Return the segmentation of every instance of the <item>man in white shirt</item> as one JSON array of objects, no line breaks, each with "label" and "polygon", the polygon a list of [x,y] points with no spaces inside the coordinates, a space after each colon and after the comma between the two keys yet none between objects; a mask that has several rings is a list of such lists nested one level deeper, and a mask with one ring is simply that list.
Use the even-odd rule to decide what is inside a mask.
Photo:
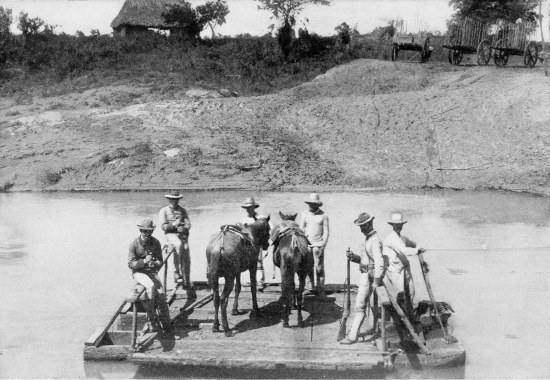
[{"label": "man in white shirt", "polygon": [[[324,252],[329,236],[329,223],[328,216],[320,208],[323,204],[320,200],[319,194],[312,193],[305,202],[309,206],[309,210],[303,212],[300,224],[300,227],[304,232],[310,244],[309,248],[314,260],[314,274],[308,275],[307,294],[312,292],[315,282],[317,285],[317,292],[319,296],[324,296],[325,271],[324,270]],[[316,273],[317,281],[314,278]]]},{"label": "man in white shirt", "polygon": [[[347,257],[352,261],[359,264],[361,274],[356,298],[355,311],[355,316],[350,330],[346,338],[340,341],[340,344],[352,344],[356,342],[360,328],[364,320],[366,309],[373,291],[373,284],[380,287],[384,273],[385,265],[382,252],[383,248],[382,241],[375,230],[373,224],[374,216],[371,216],[367,213],[361,213],[353,223],[359,227],[365,238],[364,248],[360,255],[355,254],[349,250],[346,253]],[[377,323],[376,312],[373,312],[373,324],[371,327],[374,329]]]},{"label": "man in white shirt", "polygon": [[407,222],[403,219],[403,215],[399,213],[392,214],[388,223],[392,226],[393,230],[384,240],[383,254],[388,257],[388,266],[385,277],[385,280],[391,285],[389,291],[394,290],[397,302],[406,314],[411,322],[414,322],[413,305],[415,290],[408,257],[416,255],[425,251],[425,249],[417,247],[416,243],[400,233]]}]

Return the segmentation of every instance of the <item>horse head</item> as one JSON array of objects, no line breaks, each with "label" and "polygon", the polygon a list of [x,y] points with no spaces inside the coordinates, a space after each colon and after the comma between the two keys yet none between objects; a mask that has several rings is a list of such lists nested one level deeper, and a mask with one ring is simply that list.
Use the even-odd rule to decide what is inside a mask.
[{"label": "horse head", "polygon": [[262,250],[267,250],[269,246],[270,230],[269,221],[270,217],[269,215],[265,218],[260,218],[253,223],[249,224],[244,224],[244,227],[249,230],[250,234],[252,237],[254,242],[257,246],[262,248]]},{"label": "horse head", "polygon": [[290,213],[284,213],[280,211],[279,210],[279,214],[282,220],[285,221],[295,221],[296,217],[297,217],[297,213],[294,214]]}]

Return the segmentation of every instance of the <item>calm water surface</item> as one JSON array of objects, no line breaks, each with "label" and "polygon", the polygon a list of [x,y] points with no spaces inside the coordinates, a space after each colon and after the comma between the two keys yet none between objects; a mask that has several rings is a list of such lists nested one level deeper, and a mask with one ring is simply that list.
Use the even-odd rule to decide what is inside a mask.
[{"label": "calm water surface", "polygon": [[[331,236],[326,252],[327,283],[342,283],[345,278],[345,250],[348,246],[357,251],[363,238],[352,222],[360,211],[376,215],[375,226],[383,236],[391,231],[385,220],[390,212],[401,211],[409,221],[403,232],[430,250],[424,256],[431,266],[430,277],[436,298],[449,302],[457,312],[450,320],[454,335],[462,339],[467,352],[467,362],[464,375],[468,378],[550,378],[550,331],[546,317],[550,309],[549,283],[550,253],[550,198],[489,192],[401,193],[371,193],[323,193],[324,209],[330,217]],[[138,234],[136,223],[146,217],[158,219],[157,212],[165,203],[162,193],[84,193],[32,194],[0,194],[0,288],[2,295],[0,310],[0,378],[77,378],[102,376],[127,378],[153,375],[136,366],[115,364],[89,366],[82,362],[83,341],[110,317],[133,283],[126,264],[127,246]],[[204,280],[206,267],[205,248],[208,239],[221,224],[232,223],[242,218],[244,211],[239,206],[246,196],[255,196],[261,205],[259,212],[271,214],[274,222],[278,221],[277,210],[300,211],[305,209],[306,193],[195,192],[186,194],[181,203],[188,210],[193,224],[190,240],[192,256],[192,280]],[[266,264],[266,279],[272,280],[271,254]],[[422,373],[400,373],[404,377],[424,377]],[[358,271],[353,270],[352,281],[357,281]],[[162,238],[157,229],[155,236]]]}]

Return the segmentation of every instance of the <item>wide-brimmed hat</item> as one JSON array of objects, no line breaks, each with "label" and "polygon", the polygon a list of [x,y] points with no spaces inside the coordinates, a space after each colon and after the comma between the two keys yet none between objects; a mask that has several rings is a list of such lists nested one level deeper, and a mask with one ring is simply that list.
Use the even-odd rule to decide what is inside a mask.
[{"label": "wide-brimmed hat", "polygon": [[171,191],[170,193],[166,194],[165,193],[165,198],[172,199],[180,199],[184,196],[182,194],[177,191]]},{"label": "wide-brimmed hat", "polygon": [[365,224],[371,221],[376,217],[372,216],[371,216],[367,213],[361,213],[358,217],[354,222],[354,224],[360,226]]},{"label": "wide-brimmed hat", "polygon": [[395,224],[403,224],[407,223],[407,221],[403,219],[403,215],[400,213],[393,213],[392,215],[391,213],[390,219],[387,223],[392,225]]},{"label": "wide-brimmed hat", "polygon": [[154,230],[156,227],[152,219],[146,218],[141,223],[137,225],[140,230]]},{"label": "wide-brimmed hat", "polygon": [[305,203],[310,204],[316,204],[320,206],[324,205],[323,204],[320,200],[320,198],[319,194],[315,193],[311,193],[309,197],[305,202]]},{"label": "wide-brimmed hat", "polygon": [[256,203],[254,198],[253,197],[249,197],[242,203],[241,207],[246,208],[251,207],[258,208],[259,206],[260,205]]}]

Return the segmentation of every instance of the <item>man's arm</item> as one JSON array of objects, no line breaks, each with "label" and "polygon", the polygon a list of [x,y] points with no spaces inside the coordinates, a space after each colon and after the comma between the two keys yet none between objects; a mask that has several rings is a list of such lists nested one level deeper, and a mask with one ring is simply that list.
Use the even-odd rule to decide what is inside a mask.
[{"label": "man's arm", "polygon": [[379,280],[376,285],[381,284],[381,279],[383,275],[385,267],[385,263],[382,251],[383,251],[383,245],[381,240],[376,235],[376,241],[373,242],[372,247],[372,251],[374,262],[374,278]]},{"label": "man's arm", "polygon": [[177,232],[177,226],[174,226],[172,222],[169,221],[166,212],[165,208],[162,208],[159,212],[159,222],[162,230],[166,233],[173,233]]},{"label": "man's arm", "polygon": [[306,220],[306,212],[302,213],[299,226],[304,232],[305,234]]},{"label": "man's arm", "polygon": [[130,269],[134,270],[143,268],[145,265],[145,260],[138,258],[136,248],[134,242],[132,242],[129,247],[128,258],[128,265]]},{"label": "man's arm", "polygon": [[325,247],[328,241],[329,235],[329,223],[328,216],[326,215],[324,215],[323,220],[323,233],[322,242],[323,248]]},{"label": "man's arm", "polygon": [[182,208],[182,215],[183,221],[182,219],[183,226],[185,229],[190,230],[191,226],[191,224],[190,219],[186,210]]},{"label": "man's arm", "polygon": [[386,243],[388,247],[406,256],[413,256],[418,254],[419,250],[418,248],[412,247],[407,247],[406,245],[400,237],[394,236],[396,237],[391,239]]}]

